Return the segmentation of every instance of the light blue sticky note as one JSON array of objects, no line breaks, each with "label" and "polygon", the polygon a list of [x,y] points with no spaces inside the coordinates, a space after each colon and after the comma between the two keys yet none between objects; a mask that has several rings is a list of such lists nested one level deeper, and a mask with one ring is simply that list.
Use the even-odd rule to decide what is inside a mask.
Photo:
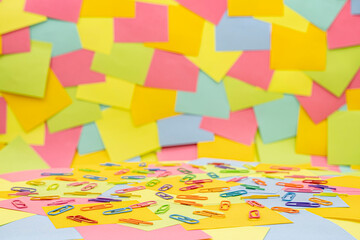
[{"label": "light blue sticky note", "polygon": [[78,145],[78,153],[81,155],[95,152],[100,151],[105,149],[105,148],[100,135],[97,127],[95,123],[93,123],[95,122],[83,125],[82,131],[80,137]]},{"label": "light blue sticky note", "polygon": [[82,236],[73,228],[64,228],[56,229],[52,223],[47,216],[34,215],[34,216],[29,217],[12,222],[7,224],[0,227],[0,239],[7,240],[54,240],[75,239],[82,239]]},{"label": "light blue sticky note", "polygon": [[304,17],[316,26],[325,31],[328,29],[346,2],[346,0],[284,0],[285,4]]},{"label": "light blue sticky note", "polygon": [[53,44],[52,57],[81,49],[82,47],[77,29],[76,24],[74,23],[52,19],[48,19],[47,21],[30,27],[31,39],[40,41],[49,42]]},{"label": "light blue sticky note", "polygon": [[220,22],[216,27],[216,51],[228,51],[251,50],[266,50],[270,49],[270,40],[271,24],[255,19],[251,17],[229,17],[226,11]]},{"label": "light blue sticky note", "polygon": [[351,0],[351,12],[353,15],[357,15],[360,14],[360,0]]},{"label": "light blue sticky note", "polygon": [[271,143],[277,141],[282,140],[296,136],[299,108],[299,104],[297,100],[294,96],[290,95],[286,95],[281,99],[273,101],[263,104],[255,106],[254,109],[260,132],[261,137],[264,144]]},{"label": "light blue sticky note", "polygon": [[197,90],[195,93],[191,92],[184,92],[178,91],[175,110],[178,112],[206,116],[221,118],[229,118],[230,111],[230,107],[228,101],[225,89],[223,82],[218,83],[213,80],[207,75],[203,72],[201,70],[198,77]]},{"label": "light blue sticky note", "polygon": [[200,129],[200,123],[202,118],[198,116],[188,115],[178,115],[180,116],[171,117],[160,120],[157,122],[158,128],[160,145],[163,147],[168,146],[195,144],[199,142],[210,141],[214,141],[214,134],[210,132]]},{"label": "light blue sticky note", "polygon": [[244,163],[245,164],[250,165],[255,167],[256,166],[260,163],[258,162],[248,162],[233,160],[222,159],[212,158],[198,158],[200,159],[193,160],[188,162],[188,164],[192,164],[202,166],[206,165],[210,163],[215,163],[213,162],[228,164],[232,166],[233,167],[243,168]]},{"label": "light blue sticky note", "polygon": [[348,111],[347,104],[343,105],[340,109],[339,107],[338,111]]}]

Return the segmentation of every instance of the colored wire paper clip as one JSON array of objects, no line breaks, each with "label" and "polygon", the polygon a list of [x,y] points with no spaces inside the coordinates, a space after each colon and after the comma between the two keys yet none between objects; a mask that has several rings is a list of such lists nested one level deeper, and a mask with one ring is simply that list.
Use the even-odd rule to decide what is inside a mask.
[{"label": "colored wire paper clip", "polygon": [[260,214],[258,210],[252,210],[250,211],[249,212],[249,219],[252,219],[250,220],[255,219],[260,219]]},{"label": "colored wire paper clip", "polygon": [[39,181],[28,181],[25,183],[29,185],[38,186],[45,185],[45,182]]},{"label": "colored wire paper clip", "polygon": [[304,180],[301,182],[305,183],[320,184],[325,184],[329,182],[326,180]]},{"label": "colored wire paper clip", "polygon": [[177,198],[181,199],[185,199],[200,200],[206,200],[209,198],[205,196],[191,195],[177,195]]},{"label": "colored wire paper clip", "polygon": [[204,205],[200,204],[199,204],[193,201],[179,200],[174,200],[175,203],[180,203],[182,205],[192,206],[201,207]]},{"label": "colored wire paper clip", "polygon": [[166,193],[162,192],[157,192],[155,195],[164,199],[167,200],[173,199],[174,197]]},{"label": "colored wire paper clip", "polygon": [[220,197],[234,197],[242,195],[249,193],[248,192],[244,190],[236,190],[238,191],[234,191],[220,194]]},{"label": "colored wire paper clip", "polygon": [[249,178],[247,177],[235,177],[237,178],[233,178],[226,181],[227,182],[238,182],[244,179]]},{"label": "colored wire paper clip", "polygon": [[43,176],[71,176],[74,174],[72,173],[51,173],[45,172],[40,174]]},{"label": "colored wire paper clip", "polygon": [[221,213],[218,213],[206,210],[202,210],[204,211],[194,211],[193,214],[197,215],[210,217],[217,218],[225,218],[225,214]]},{"label": "colored wire paper clip", "polygon": [[64,205],[71,202],[75,202],[75,200],[73,199],[69,199],[67,200],[61,200],[57,201],[47,204],[48,206],[63,205]]},{"label": "colored wire paper clip", "polygon": [[135,204],[128,206],[129,207],[133,209],[138,208],[147,207],[153,205],[157,203],[156,201],[148,201],[144,202],[141,203]]},{"label": "colored wire paper clip", "polygon": [[197,175],[189,174],[180,179],[180,182],[184,182],[189,181],[197,177],[195,176]]},{"label": "colored wire paper clip", "polygon": [[34,188],[20,187],[13,187],[12,186],[11,191],[25,192],[29,192],[33,193],[37,191],[38,190]]},{"label": "colored wire paper clip", "polygon": [[99,184],[96,183],[91,183],[81,188],[81,191],[88,191],[94,188]]},{"label": "colored wire paper clip", "polygon": [[216,173],[212,172],[208,172],[207,175],[212,178],[219,178],[219,177]]},{"label": "colored wire paper clip", "polygon": [[216,192],[222,192],[230,190],[230,187],[216,187],[214,188],[208,188],[200,189],[199,192],[201,193]]},{"label": "colored wire paper clip", "polygon": [[229,210],[231,206],[231,202],[226,200],[222,201],[220,203],[219,209],[223,211],[227,211]]},{"label": "colored wire paper clip", "polygon": [[170,209],[170,205],[168,204],[164,205],[163,204],[160,208],[155,211],[155,214],[161,214],[165,213]]},{"label": "colored wire paper clip", "polygon": [[96,205],[88,206],[80,208],[81,211],[89,211],[103,209],[109,208],[113,207],[113,205],[108,203],[109,204],[104,204]]},{"label": "colored wire paper clip", "polygon": [[77,181],[77,179],[73,178],[63,177],[59,176],[61,177],[56,177],[56,180],[65,181]]},{"label": "colored wire paper clip", "polygon": [[282,197],[282,201],[291,201],[295,198],[296,194],[292,192],[288,192]]},{"label": "colored wire paper clip", "polygon": [[136,187],[126,188],[124,189],[116,190],[115,193],[124,193],[137,191],[146,189],[147,188],[143,186],[140,186]]},{"label": "colored wire paper clip", "polygon": [[179,190],[182,191],[195,190],[193,189],[201,188],[204,186],[200,184],[194,184],[196,185],[192,185],[180,188]]},{"label": "colored wire paper clip", "polygon": [[299,210],[290,208],[280,207],[273,207],[270,209],[276,211],[280,212],[293,213],[299,213]]},{"label": "colored wire paper clip", "polygon": [[149,222],[141,220],[129,218],[127,219],[119,219],[119,221],[128,223],[133,224],[139,225],[140,224],[153,225],[153,223],[151,222]]},{"label": "colored wire paper clip", "polygon": [[276,185],[281,186],[287,187],[298,188],[303,188],[304,186],[300,184],[287,183],[283,182],[277,182]]},{"label": "colored wire paper clip", "polygon": [[101,193],[87,192],[81,192],[75,191],[77,192],[67,192],[63,194],[68,195],[77,195],[81,196],[92,195],[101,195]]},{"label": "colored wire paper clip", "polygon": [[110,194],[114,196],[129,198],[130,197],[141,197],[141,195],[137,195],[130,193],[116,193],[114,194]]},{"label": "colored wire paper clip", "polygon": [[178,168],[177,171],[178,171],[185,174],[190,174],[193,172],[189,170],[184,168]]},{"label": "colored wire paper clip", "polygon": [[55,183],[53,184],[49,186],[48,185],[47,191],[55,190],[58,189],[59,185],[60,184]]},{"label": "colored wire paper clip", "polygon": [[289,206],[305,207],[309,207],[313,208],[316,207],[320,207],[320,204],[311,202],[288,202],[284,205]]},{"label": "colored wire paper clip", "polygon": [[257,207],[264,208],[265,206],[255,201],[246,201],[247,204],[253,207]]},{"label": "colored wire paper clip", "polygon": [[102,213],[105,215],[111,215],[125,213],[134,211],[133,210],[133,209],[129,207],[125,207],[127,208],[121,208],[105,211]]},{"label": "colored wire paper clip", "polygon": [[27,208],[27,205],[23,202],[19,200],[14,200],[11,202],[13,206],[14,205],[16,208],[20,209]]},{"label": "colored wire paper clip", "polygon": [[310,198],[309,201],[320,204],[320,205],[329,206],[333,205],[333,203],[329,201],[324,200],[319,198],[313,197],[314,198]]},{"label": "colored wire paper clip", "polygon": [[83,178],[84,178],[100,181],[105,181],[108,179],[106,177],[102,177],[91,175],[84,175]]},{"label": "colored wire paper clip", "polygon": [[184,216],[177,214],[173,214],[169,216],[171,218],[175,220],[176,220],[186,223],[191,224],[195,224],[199,223],[199,220],[194,219]]},{"label": "colored wire paper clip", "polygon": [[304,193],[321,193],[322,191],[323,190],[317,189],[312,189],[300,188],[302,189],[298,188],[288,188],[284,189],[285,192],[289,192]]},{"label": "colored wire paper clip", "polygon": [[197,180],[193,180],[185,181],[184,183],[188,185],[194,184],[207,183],[213,182],[213,180],[211,179],[201,179]]},{"label": "colored wire paper clip", "polygon": [[53,200],[60,199],[60,196],[56,195],[52,195],[54,196],[43,196],[35,197],[31,197],[30,200],[35,201],[49,200]]},{"label": "colored wire paper clip", "polygon": [[160,180],[156,179],[154,179],[146,183],[146,186],[151,187],[152,187],[158,184],[159,182],[160,184]]},{"label": "colored wire paper clip", "polygon": [[68,219],[81,223],[83,222],[92,224],[96,224],[99,222],[94,220],[93,220],[80,215],[75,215],[77,216],[67,216],[67,220]]},{"label": "colored wire paper clip", "polygon": [[259,179],[254,179],[256,178],[252,179],[252,182],[253,180],[256,184],[264,186],[267,186],[266,182],[263,181]]},{"label": "colored wire paper clip", "polygon": [[60,207],[48,212],[48,215],[53,216],[59,215],[60,214],[71,210],[74,209],[74,206],[70,205],[66,205],[61,207]]},{"label": "colored wire paper clip", "polygon": [[174,186],[170,184],[166,184],[162,186],[157,190],[162,191],[166,191],[172,188]]},{"label": "colored wire paper clip", "polygon": [[88,183],[90,182],[76,182],[72,183],[66,185],[68,186],[80,186]]}]

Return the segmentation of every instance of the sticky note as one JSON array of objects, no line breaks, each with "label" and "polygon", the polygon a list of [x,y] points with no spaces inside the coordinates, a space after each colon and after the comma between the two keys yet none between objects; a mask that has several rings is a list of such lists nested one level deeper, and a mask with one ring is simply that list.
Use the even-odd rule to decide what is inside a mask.
[{"label": "sticky note", "polygon": [[86,167],[93,166],[99,166],[101,162],[102,163],[109,162],[111,161],[106,151],[99,151],[97,152],[91,153],[83,155],[76,153],[75,154],[71,167],[74,168]]},{"label": "sticky note", "polygon": [[268,89],[270,92],[274,92],[291,94],[303,96],[310,96],[312,92],[312,89],[313,83],[310,77],[309,77],[304,73],[300,71],[287,71],[277,70],[279,71],[275,71],[273,75]]},{"label": "sticky note", "polygon": [[72,101],[70,97],[60,83],[52,71],[50,69],[48,77],[45,94],[44,98],[35,98],[18,95],[10,94],[3,93],[3,97],[5,98],[9,106],[12,110],[23,129],[27,132],[33,129],[43,123],[48,119],[66,107],[70,105]]},{"label": "sticky note", "polygon": [[37,41],[31,41],[31,52],[0,56],[0,77],[2,80],[0,83],[0,90],[6,92],[40,98],[43,98],[45,94],[46,86],[51,54],[51,44]]},{"label": "sticky note", "polygon": [[26,27],[42,22],[46,21],[47,17],[27,12],[24,11],[24,7],[27,0],[2,0],[0,8],[0,22],[5,23],[0,26],[0,35],[20,29]]},{"label": "sticky note", "polygon": [[[22,219],[27,218],[34,215],[34,214],[27,213],[19,211],[10,210],[6,209],[0,209],[0,213],[2,217],[0,221],[0,226],[3,226],[13,222],[15,222]],[[17,230],[18,232],[18,229]]]},{"label": "sticky note", "polygon": [[100,151],[105,149],[104,145],[97,127],[95,123],[91,123],[83,125],[79,141],[77,148],[79,154],[81,154],[81,155],[95,152]]},{"label": "sticky note", "polygon": [[356,15],[360,14],[360,1],[358,0],[351,0],[351,12],[354,16],[356,13]]},{"label": "sticky note", "polygon": [[41,41],[52,43],[52,57],[78,50],[82,48],[78,32],[75,23],[62,21],[53,19],[48,19],[47,21],[30,27],[31,39]]},{"label": "sticky note", "polygon": [[218,83],[214,81],[207,75],[204,72],[200,71],[198,78],[197,86],[197,90],[195,93],[189,92],[178,92],[177,95],[176,106],[175,111],[180,112],[191,114],[208,116],[222,118],[228,118],[229,116],[230,109],[228,101],[226,95],[224,84],[223,82]]},{"label": "sticky note", "polygon": [[175,5],[175,6],[179,4],[174,0],[137,0],[137,2],[140,2],[149,3],[163,5]]},{"label": "sticky note", "polygon": [[329,220],[342,228],[349,233],[356,239],[360,238],[359,223],[354,221],[350,221],[334,219],[327,219]]},{"label": "sticky note", "polygon": [[168,89],[194,92],[196,91],[198,75],[199,75],[199,68],[182,55],[174,53],[167,52],[159,50],[155,50],[151,64],[145,81],[144,86],[148,87]]},{"label": "sticky note", "polygon": [[120,1],[114,0],[105,0],[100,2],[96,0],[84,0],[83,3],[80,14],[80,17],[107,17],[105,18],[124,17],[131,18],[135,17],[135,1],[133,0],[124,0]]},{"label": "sticky note", "polygon": [[135,88],[131,105],[131,114],[134,125],[137,126],[153,122],[160,119],[177,115],[175,111],[176,91],[153,88],[148,88],[139,86],[135,86]]},{"label": "sticky note", "polygon": [[137,2],[136,5],[136,16],[133,18],[114,18],[114,28],[115,42],[168,42],[168,7],[164,6]]},{"label": "sticky note", "polygon": [[2,49],[1,54],[10,54],[26,52],[30,52],[31,48],[30,31],[28,27],[18,30],[5,34],[0,37],[2,42],[0,45]]},{"label": "sticky note", "polygon": [[14,172],[3,174],[1,174],[1,178],[11,182],[27,181],[43,177],[40,174],[46,171],[50,171],[56,173],[72,172],[70,171],[73,169],[67,168],[51,168],[51,170],[47,169],[26,170],[24,171]]},{"label": "sticky note", "polygon": [[6,126],[7,110],[7,104],[4,98],[1,97],[0,100],[0,134],[2,134],[6,133]]},{"label": "sticky note", "polygon": [[350,89],[346,91],[346,99],[347,105],[349,110],[360,110],[360,89]]},{"label": "sticky note", "polygon": [[76,96],[78,99],[96,103],[105,104],[105,105],[118,107],[126,109],[130,109],[130,107],[135,87],[135,84],[117,78],[106,76],[106,82],[96,83],[90,84],[86,84],[78,86]]},{"label": "sticky note", "polygon": [[266,50],[270,49],[270,34],[271,26],[269,23],[260,21],[251,17],[229,17],[226,12],[216,27],[216,51],[235,51],[248,50],[246,51],[255,50]]},{"label": "sticky note", "polygon": [[62,110],[54,116],[50,118],[47,122],[50,134],[52,133],[71,128],[82,125],[87,123],[92,122],[101,118],[101,113],[99,105],[92,103],[83,101],[76,99],[76,87],[70,87],[65,90],[72,99],[72,104]]},{"label": "sticky note", "polygon": [[143,85],[145,81],[148,70],[153,56],[154,50],[150,48],[146,47],[139,43],[117,43],[119,44],[114,44],[110,55],[100,53],[96,53],[92,63],[91,69],[95,71],[99,72],[131,82],[136,84]]},{"label": "sticky note", "polygon": [[360,112],[356,111],[349,111],[347,112],[338,112],[329,117],[328,122],[328,160],[329,164],[349,165],[354,164],[360,164],[360,150],[358,147],[359,142],[357,138],[358,134],[360,134]]},{"label": "sticky note", "polygon": [[[155,122],[136,127],[132,121],[130,112],[113,108],[109,108],[102,112],[103,118],[97,121],[97,126],[106,149],[112,161],[117,161],[117,162],[129,159],[141,155],[157,150],[160,147],[158,137],[157,127]],[[143,136],[140,138],[137,136]]]},{"label": "sticky note", "polygon": [[270,69],[270,51],[245,51],[239,58],[232,67],[227,74],[229,76],[240,80],[252,85],[262,88],[266,90],[270,83],[274,71]]},{"label": "sticky note", "polygon": [[198,142],[207,141],[213,141],[213,134],[200,128],[201,117],[197,116],[189,115],[180,115],[178,116],[162,119],[157,122],[158,126],[160,144],[162,147],[167,146],[171,146],[193,144]]},{"label": "sticky note", "polygon": [[313,70],[322,71],[326,68],[327,58],[326,60],[327,52],[326,32],[325,32],[310,24],[306,32],[301,32],[285,27],[279,25],[273,24],[272,29],[271,41],[270,64],[271,69],[280,70]]},{"label": "sticky note", "polygon": [[340,172],[340,170],[339,166],[332,165],[328,165],[327,162],[327,157],[321,156],[312,156],[311,159],[311,165],[317,167],[324,167],[332,171],[339,172]]},{"label": "sticky note", "polygon": [[[279,93],[268,92],[260,88],[251,85],[246,83],[230,77],[226,77],[224,80],[224,84],[229,102],[231,111],[242,110],[256,105],[275,100],[279,99],[283,97],[283,95]],[[244,96],[240,98],[239,96]]]},{"label": "sticky note", "polygon": [[285,96],[281,99],[255,106],[254,110],[258,124],[260,133],[262,140],[264,144],[270,143],[289,138],[296,136],[297,126],[299,107],[300,106],[297,100],[294,96],[290,95],[283,95]]},{"label": "sticky note", "polygon": [[198,145],[195,144],[191,145],[178,146],[168,147],[163,147],[157,154],[159,161],[170,161],[189,160],[193,160],[197,159],[197,146]]},{"label": "sticky note", "polygon": [[76,23],[79,17],[81,6],[83,2],[82,0],[65,0],[61,1],[53,0],[30,0],[26,2],[25,11],[47,16],[47,17],[65,21],[75,22]]},{"label": "sticky note", "polygon": [[169,6],[168,10],[170,15],[168,16],[169,22],[169,42],[151,43],[145,44],[145,46],[156,48],[172,52],[179,53],[186,55],[192,56],[196,56],[198,55],[201,43],[201,38],[205,20],[200,17],[194,13],[190,11],[179,5],[180,6]]},{"label": "sticky note", "polygon": [[203,231],[213,237],[212,238],[212,239],[219,240],[225,240],[230,239],[235,236],[241,236],[244,238],[246,238],[254,240],[263,240],[268,232],[271,228],[269,227],[236,227],[234,228],[225,228],[213,229],[205,230]]},{"label": "sticky note", "polygon": [[228,2],[228,6],[229,16],[282,16],[284,13],[284,5],[283,0],[255,0],[250,2],[245,0],[229,0]]}]

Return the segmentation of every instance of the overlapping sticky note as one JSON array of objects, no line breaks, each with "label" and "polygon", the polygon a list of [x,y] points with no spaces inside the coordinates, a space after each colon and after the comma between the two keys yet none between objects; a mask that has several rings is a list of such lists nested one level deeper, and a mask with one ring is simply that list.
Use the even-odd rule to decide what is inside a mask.
[{"label": "overlapping sticky note", "polygon": [[360,110],[360,89],[350,89],[346,91],[346,98],[347,106],[349,110]]},{"label": "overlapping sticky note", "polygon": [[7,106],[5,101],[4,98],[1,97],[0,100],[0,134],[2,134],[6,133],[6,124],[7,110]]},{"label": "overlapping sticky note", "polygon": [[100,151],[105,149],[104,145],[97,127],[95,123],[91,123],[83,125],[80,137],[77,148],[79,154],[88,154],[94,152]]},{"label": "overlapping sticky note", "polygon": [[100,2],[96,0],[85,0],[83,2],[80,14],[80,17],[102,17],[106,18],[121,17],[126,17],[130,18],[135,17],[135,1],[133,0],[124,0],[120,1],[114,0],[105,0]]},{"label": "overlapping sticky note", "polygon": [[283,0],[255,0],[250,2],[245,0],[229,0],[228,2],[228,6],[229,16],[282,16],[284,13],[284,5]]},{"label": "overlapping sticky note", "polygon": [[30,43],[31,45],[30,35],[30,31],[28,27],[26,27],[0,36],[0,54],[10,54],[26,52],[30,52],[31,48]]},{"label": "overlapping sticky note", "polygon": [[303,96],[310,96],[312,91],[312,81],[310,77],[309,77],[304,73],[300,71],[286,71],[278,70],[280,71],[275,71],[273,75],[269,86],[268,91],[273,92],[292,94]]}]

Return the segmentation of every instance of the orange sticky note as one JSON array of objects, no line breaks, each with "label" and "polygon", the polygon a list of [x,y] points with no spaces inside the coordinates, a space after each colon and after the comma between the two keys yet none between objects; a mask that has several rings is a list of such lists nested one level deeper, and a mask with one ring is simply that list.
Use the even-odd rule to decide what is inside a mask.
[{"label": "orange sticky note", "polygon": [[348,110],[360,110],[360,89],[350,89],[346,91],[346,99]]},{"label": "orange sticky note", "polygon": [[100,0],[102,1],[96,0],[84,0],[81,8],[80,17],[110,17],[108,18],[121,17],[131,18],[135,17],[135,0]]},{"label": "orange sticky note", "polygon": [[283,0],[250,0],[252,1],[246,0],[228,0],[228,15],[231,16],[280,16],[284,15],[284,5]]}]

